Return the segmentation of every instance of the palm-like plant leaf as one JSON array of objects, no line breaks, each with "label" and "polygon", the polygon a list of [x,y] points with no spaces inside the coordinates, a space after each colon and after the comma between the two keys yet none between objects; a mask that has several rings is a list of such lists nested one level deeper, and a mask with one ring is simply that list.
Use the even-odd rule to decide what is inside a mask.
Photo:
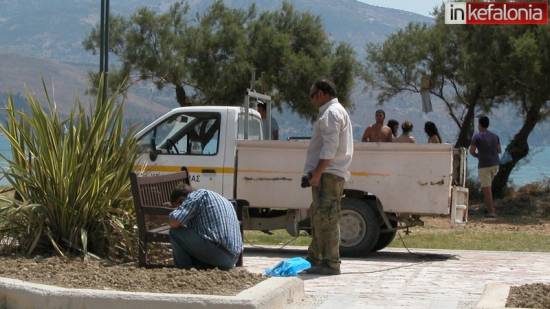
[{"label": "palm-like plant leaf", "polygon": [[81,246],[81,252],[88,253],[88,246],[96,248],[105,246],[107,229],[119,226],[115,224],[104,224],[112,221],[113,207],[118,207],[128,200],[129,185],[128,174],[133,168],[137,158],[136,143],[133,129],[124,129],[123,114],[123,105],[116,102],[116,95],[103,102],[101,86],[94,106],[90,113],[86,113],[77,100],[75,107],[66,118],[62,117],[46,91],[47,105],[46,110],[35,97],[28,92],[27,100],[30,110],[28,114],[15,111],[12,98],[7,99],[7,122],[0,126],[0,130],[12,145],[12,158],[3,157],[8,163],[8,168],[4,170],[5,179],[12,185],[23,200],[32,202],[34,206],[23,211],[13,202],[4,202],[0,208],[0,240],[18,234],[9,232],[10,228],[19,229],[25,224],[34,224],[27,226],[30,241],[19,244],[25,252],[32,252],[41,239],[49,239],[54,250],[61,252],[75,245]]}]

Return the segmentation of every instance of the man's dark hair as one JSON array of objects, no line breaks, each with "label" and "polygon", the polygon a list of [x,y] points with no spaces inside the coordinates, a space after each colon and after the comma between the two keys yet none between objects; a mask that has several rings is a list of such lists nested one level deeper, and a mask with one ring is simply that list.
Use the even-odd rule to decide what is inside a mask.
[{"label": "man's dark hair", "polygon": [[183,197],[184,199],[187,198],[188,194],[194,191],[195,189],[189,185],[187,184],[182,184],[174,189],[171,193],[170,196],[170,202],[173,203],[177,202],[179,199]]},{"label": "man's dark hair", "polygon": [[490,123],[489,118],[486,116],[480,116],[478,122],[480,126],[480,127],[484,128],[488,128]]},{"label": "man's dark hair", "polygon": [[337,93],[335,85],[330,81],[326,79],[322,79],[315,82],[314,85],[315,90],[324,92],[325,93],[332,97],[336,97]]},{"label": "man's dark hair", "polygon": [[383,114],[384,117],[384,119],[386,115],[384,110],[380,109],[378,109],[377,111],[376,109],[375,115],[379,113]]}]

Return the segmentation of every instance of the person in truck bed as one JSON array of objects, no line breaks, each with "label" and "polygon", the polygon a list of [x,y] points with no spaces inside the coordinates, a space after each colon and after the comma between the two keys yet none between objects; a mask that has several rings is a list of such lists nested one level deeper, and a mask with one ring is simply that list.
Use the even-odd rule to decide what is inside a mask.
[{"label": "person in truck bed", "polygon": [[362,138],[362,142],[392,142],[393,137],[391,128],[385,125],[384,126],[385,113],[382,109],[375,111],[375,123],[366,128],[363,134]]},{"label": "person in truck bed", "polygon": [[402,125],[402,133],[399,137],[394,140],[394,142],[399,143],[416,143],[416,138],[412,135],[413,125],[410,121],[404,121]]},{"label": "person in truck bed", "polygon": [[[261,116],[262,122],[263,138],[265,139],[269,139],[268,130],[268,123],[267,114],[266,109],[267,111],[266,103],[259,101],[258,106],[257,104],[257,109]],[[276,120],[272,115],[271,118],[271,134],[270,139],[273,140],[279,140],[279,128],[278,124]]]}]

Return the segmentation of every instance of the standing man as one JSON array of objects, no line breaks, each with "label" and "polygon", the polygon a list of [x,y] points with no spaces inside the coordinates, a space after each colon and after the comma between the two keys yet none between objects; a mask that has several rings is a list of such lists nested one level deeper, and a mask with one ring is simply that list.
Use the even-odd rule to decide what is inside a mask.
[{"label": "standing man", "polygon": [[309,183],[311,184],[313,201],[311,207],[312,240],[308,250],[308,260],[314,265],[306,272],[311,274],[330,275],[340,275],[340,256],[339,252],[340,236],[340,225],[341,199],[345,182],[350,176],[348,169],[352,161],[353,149],[353,138],[351,121],[348,114],[336,97],[336,89],[333,83],[327,80],[318,80],[311,88],[309,93],[312,104],[319,109],[319,116],[313,127],[313,134],[309,146],[304,171],[309,177]]},{"label": "standing man", "polygon": [[202,189],[196,190],[186,183],[183,187],[175,189],[171,194],[171,201],[174,206],[179,204],[179,207],[170,213],[169,218],[170,231],[169,235],[173,250],[174,265],[179,268],[189,269],[193,267],[206,268],[216,267],[226,270],[234,267],[242,251],[243,247],[239,223],[233,205],[224,197],[212,191]]},{"label": "standing man", "polygon": [[488,218],[496,218],[496,213],[492,195],[492,189],[491,187],[493,179],[498,172],[499,162],[499,153],[501,153],[501,148],[499,138],[496,134],[488,130],[489,124],[489,118],[486,116],[480,116],[478,122],[479,132],[474,134],[469,150],[470,154],[478,159],[478,170],[481,188],[484,196],[484,202],[486,209]]},{"label": "standing man", "polygon": [[[260,114],[262,119],[262,123],[263,137],[264,139],[268,139],[268,123],[266,110],[267,108],[265,103],[261,101],[260,100],[257,106],[257,109]],[[273,116],[271,116],[271,140],[278,140],[279,138],[279,127],[277,122]]]},{"label": "standing man", "polygon": [[392,131],[390,127],[384,125],[385,113],[382,109],[375,111],[375,123],[366,128],[363,134],[362,138],[362,142],[392,142]]}]

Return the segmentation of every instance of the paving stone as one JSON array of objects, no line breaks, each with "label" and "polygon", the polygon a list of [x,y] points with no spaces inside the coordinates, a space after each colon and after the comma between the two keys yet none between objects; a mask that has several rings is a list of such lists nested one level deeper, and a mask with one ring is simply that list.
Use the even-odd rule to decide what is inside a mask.
[{"label": "paving stone", "polygon": [[[365,258],[344,258],[341,267],[342,275],[324,277],[309,275],[299,276],[304,280],[306,297],[302,308],[434,308],[465,309],[474,308],[481,295],[486,284],[492,282],[498,282],[516,285],[539,282],[550,283],[550,268],[546,266],[550,260],[550,253],[526,252],[511,252],[411,249],[415,254],[408,253],[407,250],[390,248]],[[284,259],[296,256],[305,256],[306,247],[290,247],[281,251],[266,247],[262,249],[246,250],[244,259],[245,267],[252,272],[261,272]]]}]

